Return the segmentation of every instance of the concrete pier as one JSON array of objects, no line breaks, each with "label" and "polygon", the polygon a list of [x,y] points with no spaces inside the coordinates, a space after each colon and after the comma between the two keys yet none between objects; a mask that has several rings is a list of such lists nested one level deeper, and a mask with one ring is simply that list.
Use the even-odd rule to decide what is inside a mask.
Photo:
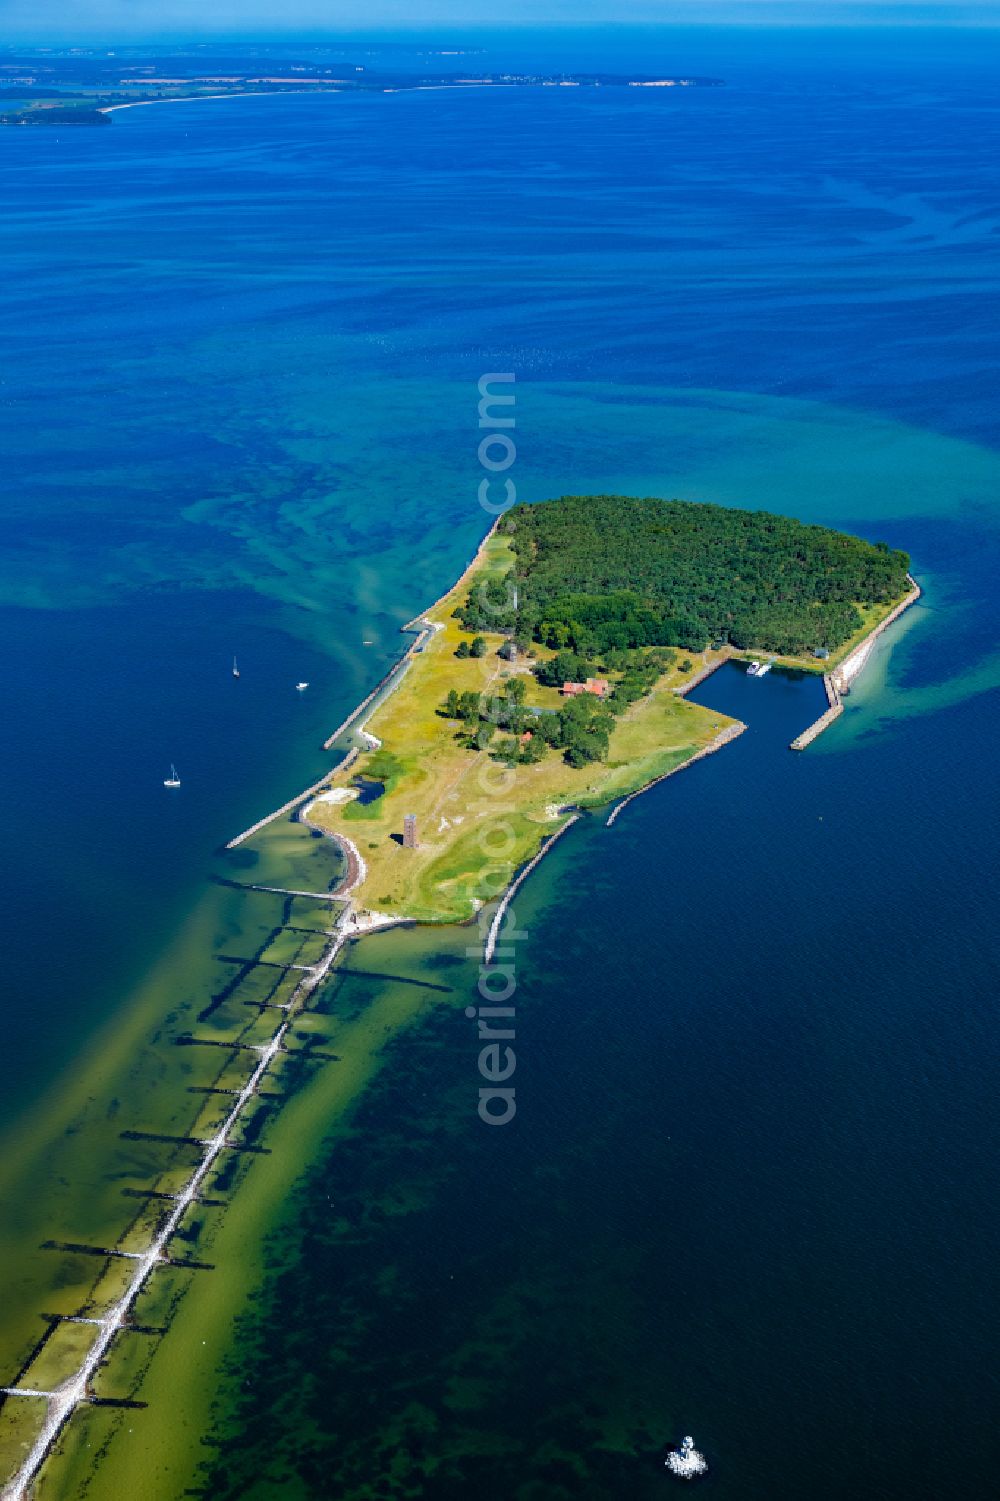
[{"label": "concrete pier", "polygon": [[879,624],[858,643],[843,661],[823,678],[829,706],[819,718],[791,742],[790,749],[798,751],[804,750],[843,713],[843,698],[868,662],[877,640],[901,615],[921,597],[922,591],[912,576],[907,575],[910,591]]},{"label": "concrete pier", "polygon": [[810,744],[844,712],[840,692],[832,675],[824,674],[823,681],[829,707],[809,726],[791,742],[790,749],[798,751],[804,750]]}]

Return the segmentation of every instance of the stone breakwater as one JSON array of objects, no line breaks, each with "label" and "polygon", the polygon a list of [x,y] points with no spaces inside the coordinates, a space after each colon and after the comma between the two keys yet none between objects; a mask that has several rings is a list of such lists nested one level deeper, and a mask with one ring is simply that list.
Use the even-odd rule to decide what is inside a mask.
[{"label": "stone breakwater", "polygon": [[432,632],[439,628],[422,617],[418,617],[399,628],[404,633],[418,633],[417,638],[405,652],[402,657],[390,666],[373,688],[327,738],[323,744],[323,750],[329,750],[348,729],[355,727],[357,732],[361,732],[359,722],[367,710],[373,706],[381,692],[394,690],[411,665],[414,656],[422,647]]},{"label": "stone breakwater", "polygon": [[832,674],[839,693],[845,693],[867,663],[877,638],[891,625],[921,596],[921,589],[909,574],[908,581],[911,586],[910,591],[885,618],[853,650]]},{"label": "stone breakwater", "polygon": [[833,676],[825,673],[823,680],[828,702],[827,710],[790,743],[790,748],[794,750],[803,750],[843,713],[843,705],[840,692]]},{"label": "stone breakwater", "polygon": [[727,744],[734,740],[748,728],[742,721],[735,721],[718,734],[712,741],[686,760],[622,799],[612,810],[606,821],[606,827],[612,826],[623,809],[635,799],[656,785],[693,765],[698,761],[720,750]]},{"label": "stone breakwater", "polygon": [[[401,633],[417,633],[417,638],[407,649],[401,658],[390,666],[373,688],[324,741],[323,750],[329,750],[348,729],[354,728],[359,737],[367,740],[367,749],[378,748],[380,742],[363,729],[364,719],[381,695],[394,691],[431,635],[443,627],[427,618],[462,584],[479,563],[487,544],[496,530],[498,521],[492,525],[457,581],[428,608],[400,627]],[[316,782],[259,820],[225,845],[226,850],[234,849],[277,819],[292,812],[327,786],[333,777],[347,768],[360,753],[356,746],[335,766]]]},{"label": "stone breakwater", "polygon": [[[410,667],[414,655],[438,626],[430,622],[409,623],[403,630],[420,629],[420,635],[401,660],[394,664],[383,676],[379,682],[324,743],[324,749],[329,749],[346,730],[353,726],[357,735],[367,742],[366,749],[378,748],[381,742],[365,730],[357,721],[370,707],[383,689],[394,690]],[[328,787],[333,778],[348,768],[359,756],[361,748],[354,745],[341,760],[318,780],[229,841],[224,847],[228,850],[234,849],[277,819],[294,811],[307,800]]]},{"label": "stone breakwater", "polygon": [[227,850],[234,849],[277,819],[292,812],[308,798],[312,797],[327,786],[333,777],[348,768],[359,755],[358,747],[353,747],[341,761],[316,782],[261,819],[225,844]]},{"label": "stone breakwater", "polygon": [[909,574],[910,591],[877,626],[873,628],[839,665],[823,678],[829,706],[819,718],[791,742],[790,748],[797,751],[804,750],[843,713],[843,696],[847,694],[869,660],[878,637],[890,627],[921,596],[922,590]]},{"label": "stone breakwater", "polygon": [[476,551],[454,583],[428,607],[400,628],[405,632],[418,629],[426,624],[426,618],[433,611],[437,609],[455,592],[460,589],[480,561],[487,546],[497,529],[501,517],[497,517],[483,538]]},{"label": "stone breakwater", "polygon": [[[426,621],[420,635],[401,660],[393,665],[376,686],[323,744],[326,750],[350,727],[354,727],[357,735],[366,742],[366,749],[378,748],[381,742],[365,730],[358,720],[372,705],[383,689],[395,690],[411,665],[414,653],[418,651],[431,633],[440,627]],[[329,785],[333,778],[348,768],[361,753],[361,747],[353,746],[341,760],[318,780],[229,841],[224,847],[228,850],[234,849],[279,818],[292,812]],[[412,629],[408,624],[403,630]]]},{"label": "stone breakwater", "polygon": [[718,670],[729,659],[730,653],[728,648],[716,659],[708,662],[696,672],[690,680],[680,685],[673,690],[677,697],[684,697],[690,692]]},{"label": "stone breakwater", "polygon": [[355,725],[357,720],[372,703],[382,689],[389,684],[394,674],[399,673],[403,662],[395,662],[379,680],[367,696],[361,701],[327,738],[323,743],[323,750],[330,750],[336,741],[350,728]]},{"label": "stone breakwater", "polygon": [[506,890],[495,911],[485,940],[483,962],[487,966],[492,962],[504,917],[515,894],[524,882],[557,841],[566,831],[580,817],[580,813],[573,813],[562,826],[546,840],[536,854],[516,875]]}]

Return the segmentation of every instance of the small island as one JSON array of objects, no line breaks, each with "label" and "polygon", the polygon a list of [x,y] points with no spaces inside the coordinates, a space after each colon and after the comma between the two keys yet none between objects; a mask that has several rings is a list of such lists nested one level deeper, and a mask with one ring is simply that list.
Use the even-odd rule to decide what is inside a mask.
[{"label": "small island", "polygon": [[[25,1442],[7,1494],[24,1496],[75,1411],[95,1399],[93,1384],[156,1267],[173,1260],[169,1247],[225,1152],[257,1149],[232,1139],[346,942],[391,923],[480,921],[484,942],[479,994],[494,1004],[465,1010],[479,1019],[480,1037],[511,1037],[513,973],[501,964],[517,931],[501,926],[520,882],[583,808],[625,799],[726,744],[746,727],[684,695],[725,661],[753,650],[834,680],[863,658],[876,634],[918,595],[904,552],[766,513],[681,502],[602,495],[578,496],[512,508],[492,528],[457,584],[408,629],[419,634],[401,660],[327,741],[327,749],[353,739],[338,765],[312,786],[230,842],[231,849],[285,813],[297,816],[319,836],[334,839],[346,857],[346,872],[335,889],[320,892],[251,885],[252,889],[329,903],[333,914],[314,963],[278,963],[291,982],[281,1002],[255,1000],[265,1032],[250,1041],[181,1035],[177,1042],[250,1049],[254,1068],[238,1087],[208,1087],[225,1098],[206,1135],[151,1137],[203,1148],[186,1181],[174,1184],[150,1242],[134,1260],[71,1369],[51,1392],[16,1380],[5,1394],[46,1405]],[[490,1125],[504,1125],[516,1110],[513,1087],[479,1089],[479,1116]],[[708,1465],[688,1436],[664,1461],[673,1475],[691,1480]],[[490,1042],[480,1053],[480,1075],[491,1084],[510,1078],[516,1064],[512,1048],[496,1066]],[[28,1356],[27,1371],[58,1326],[56,1321]],[[263,1012],[274,1007],[279,1019],[268,1037]],[[53,1250],[89,1250],[85,1244],[52,1241]],[[503,1014],[499,1032],[486,1019]]]},{"label": "small island", "polygon": [[458,583],[409,628],[420,633],[384,692],[349,721],[356,745],[312,797],[303,815],[312,828],[334,836],[348,854],[351,903],[366,922],[467,920],[508,888],[512,879],[580,810],[624,799],[734,739],[746,726],[684,696],[727,659],[768,653],[773,663],[823,674],[826,682],[915,596],[906,553],[777,515],[681,501],[578,495],[512,509],[496,523]]}]

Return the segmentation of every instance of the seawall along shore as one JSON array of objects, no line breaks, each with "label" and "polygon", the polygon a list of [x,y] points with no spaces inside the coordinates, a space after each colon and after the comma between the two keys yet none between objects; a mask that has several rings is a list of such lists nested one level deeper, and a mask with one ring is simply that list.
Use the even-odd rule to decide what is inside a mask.
[{"label": "seawall along shore", "polygon": [[693,675],[691,679],[673,689],[676,696],[683,697],[697,687],[720,668],[731,658],[731,649],[727,646],[717,658],[706,663]]},{"label": "seawall along shore", "polygon": [[828,701],[828,709],[789,744],[791,750],[803,751],[844,712],[843,695],[847,694],[869,660],[878,637],[892,625],[922,594],[921,588],[909,574],[910,591],[883,620],[878,623],[831,673],[825,674],[823,679]]},{"label": "seawall along shore", "polygon": [[573,813],[560,828],[547,838],[535,855],[516,875],[504,893],[493,916],[484,945],[483,965],[488,965],[492,962],[503,919],[514,896],[523,883],[557,841],[566,831],[580,817],[580,813]]},{"label": "seawall along shore", "polygon": [[[683,762],[630,794],[620,801],[612,810],[606,821],[606,827],[611,827],[619,815],[626,806],[654,786],[691,766],[699,760],[716,752],[735,739],[747,729],[746,723],[736,721],[724,729],[707,745]],[[717,663],[702,675],[706,676],[722,663]],[[695,686],[692,682],[688,687]]]},{"label": "seawall along shore", "polygon": [[473,570],[481,560],[485,549],[497,530],[501,517],[497,517],[484,536],[476,551],[459,576],[433,603],[401,627],[402,632],[416,630],[426,624],[426,618],[435,610],[452,594],[461,587]]},{"label": "seawall along shore", "polygon": [[[477,565],[498,524],[497,517],[457,581],[430,606],[400,628],[403,633],[417,632],[417,638],[396,662],[391,665],[372,689],[324,741],[323,749],[328,751],[349,728],[362,729],[365,713],[373,706],[380,693],[386,690],[394,691],[407,672],[415,656],[438,626],[427,618],[431,612],[439,607],[463,582]],[[342,760],[321,778],[226,843],[226,850],[234,849],[277,819],[291,812],[325,787],[333,777],[347,768],[359,754],[359,748],[351,748]]]},{"label": "seawall along shore", "polygon": [[790,743],[790,748],[794,750],[803,750],[843,713],[843,705],[839,691],[832,676],[824,673],[823,681],[827,696],[828,704],[827,710]]},{"label": "seawall along shore", "polygon": [[334,776],[349,767],[361,752],[355,747],[348,751],[344,758],[316,782],[261,819],[225,844],[225,849],[230,850],[234,849],[275,820],[291,812],[308,798],[312,797],[327,785]]}]

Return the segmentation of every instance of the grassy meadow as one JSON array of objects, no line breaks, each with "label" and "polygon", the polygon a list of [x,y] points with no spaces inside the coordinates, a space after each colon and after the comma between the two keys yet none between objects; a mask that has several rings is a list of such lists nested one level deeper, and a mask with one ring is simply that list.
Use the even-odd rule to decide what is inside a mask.
[{"label": "grassy meadow", "polygon": [[[360,907],[425,921],[462,921],[505,888],[514,872],[565,819],[571,806],[601,805],[642,786],[688,759],[732,722],[725,716],[687,702],[673,691],[705,664],[711,654],[684,654],[647,697],[632,705],[615,724],[607,761],[572,769],[554,749],[539,763],[508,768],[466,745],[467,729],[440,713],[448,691],[498,693],[512,672],[525,675],[527,704],[556,711],[562,702],[558,690],[537,684],[525,659],[511,665],[498,656],[502,635],[487,636],[489,651],[482,658],[456,658],[458,644],[472,637],[452,615],[478,576],[505,572],[513,562],[507,539],[492,534],[471,571],[424,617],[438,627],[421,650],[412,651],[408,673],[365,725],[383,743],[380,751],[366,751],[346,775],[352,779],[388,767],[384,795],[367,804],[317,802],[310,811],[310,821],[353,839],[366,865],[368,874],[356,894]],[[418,848],[406,850],[401,843],[404,814],[417,816]]]}]

